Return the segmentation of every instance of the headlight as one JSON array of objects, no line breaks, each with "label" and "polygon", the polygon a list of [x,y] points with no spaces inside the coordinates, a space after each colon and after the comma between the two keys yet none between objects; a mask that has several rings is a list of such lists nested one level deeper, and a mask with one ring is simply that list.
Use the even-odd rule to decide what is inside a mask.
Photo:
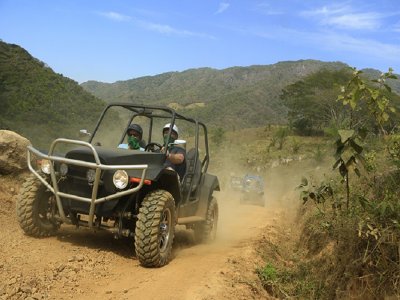
[{"label": "headlight", "polygon": [[129,181],[129,177],[126,171],[122,170],[118,170],[114,173],[113,178],[113,182],[116,188],[123,190],[127,185]]},{"label": "headlight", "polygon": [[41,168],[42,172],[46,174],[50,174],[51,166],[51,161],[46,159],[42,159],[41,164]]},{"label": "headlight", "polygon": [[86,178],[87,178],[89,184],[92,184],[95,180],[96,171],[93,169],[88,169],[86,174]]},{"label": "headlight", "polygon": [[60,165],[60,175],[62,176],[66,176],[66,175],[68,172],[68,168],[67,164],[63,163]]}]

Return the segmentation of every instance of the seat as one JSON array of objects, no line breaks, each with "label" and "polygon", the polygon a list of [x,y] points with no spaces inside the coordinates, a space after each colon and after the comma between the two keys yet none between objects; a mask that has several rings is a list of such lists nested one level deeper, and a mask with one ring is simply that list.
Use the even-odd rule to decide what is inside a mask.
[{"label": "seat", "polygon": [[200,180],[201,176],[201,163],[199,159],[198,151],[196,148],[192,148],[187,152],[186,157],[186,172],[182,182],[183,191],[185,194],[188,193],[193,194],[196,190]]},{"label": "seat", "polygon": [[139,141],[139,144],[141,148],[145,148],[147,144],[145,140],[143,139]]}]

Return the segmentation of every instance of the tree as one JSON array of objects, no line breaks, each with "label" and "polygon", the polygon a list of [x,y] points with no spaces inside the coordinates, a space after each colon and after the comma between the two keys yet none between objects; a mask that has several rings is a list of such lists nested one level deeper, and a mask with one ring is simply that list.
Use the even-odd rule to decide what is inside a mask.
[{"label": "tree", "polygon": [[214,133],[211,137],[211,141],[214,143],[218,146],[222,145],[221,144],[225,139],[225,130],[223,128],[219,127],[214,131]]},{"label": "tree", "polygon": [[281,98],[288,109],[288,116],[289,122],[295,131],[300,134],[309,135],[322,131],[323,127],[328,126],[331,122],[338,123],[345,108],[335,101],[336,97],[340,90],[340,86],[345,84],[350,78],[351,74],[348,69],[342,69],[338,71],[322,70],[308,76],[302,80],[288,86],[282,91]]},{"label": "tree", "polygon": [[[366,107],[370,118],[378,128],[380,134],[385,135],[387,133],[383,125],[388,122],[390,113],[395,113],[396,109],[390,104],[390,98],[391,88],[386,83],[386,79],[398,79],[393,73],[393,69],[389,68],[389,71],[381,74],[379,79],[372,80],[372,82],[377,83],[377,87],[367,85],[361,77],[362,71],[353,69],[353,77],[346,86],[341,89],[341,95],[339,95],[338,100],[342,102],[344,106],[350,106],[352,112],[360,108]],[[354,114],[352,114],[352,119],[349,127],[355,126]]]}]

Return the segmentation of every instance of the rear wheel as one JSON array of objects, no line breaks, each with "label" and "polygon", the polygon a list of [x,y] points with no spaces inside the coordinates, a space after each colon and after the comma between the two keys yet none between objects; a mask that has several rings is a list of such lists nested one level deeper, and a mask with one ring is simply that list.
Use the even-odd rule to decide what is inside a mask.
[{"label": "rear wheel", "polygon": [[215,240],[216,236],[218,220],[218,204],[216,199],[212,196],[207,212],[205,221],[195,224],[194,229],[194,236],[196,243],[211,242]]},{"label": "rear wheel", "polygon": [[21,191],[18,199],[16,205],[17,218],[20,226],[26,234],[36,237],[42,237],[51,235],[55,233],[59,226],[59,225],[53,218],[56,208],[55,199],[54,195],[38,180],[34,174],[31,174],[22,185]]},{"label": "rear wheel", "polygon": [[160,267],[166,265],[169,261],[171,257],[172,247],[175,230],[175,203],[171,194],[163,189],[149,192],[143,200],[141,208],[139,210],[138,219],[136,223],[135,236],[135,248],[136,254],[141,264],[146,267]]}]

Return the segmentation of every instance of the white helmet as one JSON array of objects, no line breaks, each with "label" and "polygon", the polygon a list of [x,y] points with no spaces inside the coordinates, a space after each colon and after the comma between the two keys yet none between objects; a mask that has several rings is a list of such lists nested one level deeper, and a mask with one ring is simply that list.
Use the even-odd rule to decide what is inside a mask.
[{"label": "white helmet", "polygon": [[[178,135],[179,135],[179,131],[177,126],[174,124],[172,128],[173,131]],[[163,128],[163,131],[170,128],[171,124],[172,123],[170,123],[166,124]]]}]

